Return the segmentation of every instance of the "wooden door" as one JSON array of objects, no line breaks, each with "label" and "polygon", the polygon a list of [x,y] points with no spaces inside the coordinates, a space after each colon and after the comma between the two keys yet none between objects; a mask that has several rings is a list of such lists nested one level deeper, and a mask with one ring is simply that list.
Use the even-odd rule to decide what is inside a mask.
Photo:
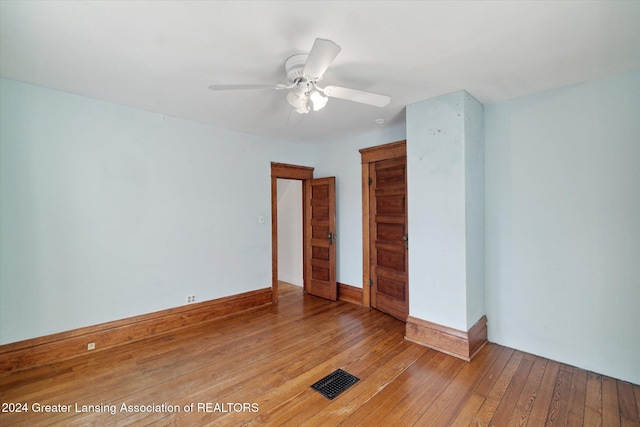
[{"label": "wooden door", "polygon": [[307,190],[305,194],[307,206],[306,229],[306,281],[306,291],[311,294],[334,301],[337,300],[336,265],[336,223],[335,208],[336,204],[335,193],[335,177],[307,180]]},{"label": "wooden door", "polygon": [[370,268],[371,306],[391,315],[406,322],[409,310],[408,301],[408,241],[407,220],[406,157],[399,157],[390,159],[373,162],[369,164],[369,175],[370,249]]}]

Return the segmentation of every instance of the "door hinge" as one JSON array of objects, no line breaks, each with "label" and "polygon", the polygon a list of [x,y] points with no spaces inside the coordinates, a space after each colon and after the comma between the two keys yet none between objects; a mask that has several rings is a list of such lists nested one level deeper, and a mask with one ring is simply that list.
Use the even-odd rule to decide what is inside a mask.
[{"label": "door hinge", "polygon": [[373,184],[373,180],[372,177],[369,177],[368,180],[368,184],[371,185]]},{"label": "door hinge", "polygon": [[369,282],[369,286],[372,287],[373,287],[373,281],[370,277]]}]

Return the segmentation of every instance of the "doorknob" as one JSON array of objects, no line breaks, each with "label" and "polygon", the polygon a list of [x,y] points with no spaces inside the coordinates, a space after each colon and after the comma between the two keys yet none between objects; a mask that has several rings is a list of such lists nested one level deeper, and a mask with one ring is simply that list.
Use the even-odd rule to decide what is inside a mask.
[{"label": "doorknob", "polygon": [[337,238],[337,234],[329,232],[328,234],[329,244],[332,245],[334,240]]},{"label": "doorknob", "polygon": [[405,243],[405,246],[407,250],[408,248],[408,235],[404,235],[402,238],[402,239]]}]

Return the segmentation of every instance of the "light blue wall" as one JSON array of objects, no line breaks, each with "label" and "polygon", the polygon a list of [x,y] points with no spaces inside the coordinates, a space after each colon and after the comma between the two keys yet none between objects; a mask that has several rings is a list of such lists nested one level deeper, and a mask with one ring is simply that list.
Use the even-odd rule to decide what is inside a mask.
[{"label": "light blue wall", "polygon": [[486,301],[490,341],[640,384],[640,70],[485,107],[486,235]]},{"label": "light blue wall", "polygon": [[483,106],[463,90],[413,104],[407,106],[407,152],[409,223],[409,252],[410,316],[457,329],[465,332],[484,315],[483,260],[484,245],[483,236],[483,160],[482,156],[483,134]]},{"label": "light blue wall", "polygon": [[[182,305],[188,292],[204,300],[265,287],[270,285],[270,161],[316,166],[315,176],[336,176],[338,197],[338,281],[361,287],[362,274],[361,173],[359,149],[407,138],[403,126],[314,146],[290,144],[159,115],[2,79],[0,92],[0,344]],[[485,299],[491,341],[640,384],[640,309],[640,151],[640,72],[634,72],[485,107]],[[417,182],[409,181],[409,190],[425,187]],[[265,225],[258,224],[258,215],[265,214]]]},{"label": "light blue wall", "polygon": [[484,271],[485,220],[484,215],[485,207],[484,172],[484,108],[482,104],[466,93],[464,114],[465,128],[465,198],[466,272],[466,303],[467,309],[466,316],[467,322],[466,327],[467,331],[486,314],[485,304]]},{"label": "light blue wall", "polygon": [[[312,166],[312,149],[308,146],[290,144],[169,117],[3,79],[0,90],[0,343],[6,343],[183,305],[189,293],[201,301],[267,287],[271,285],[270,161]],[[265,215],[264,225],[258,222],[259,215]]]}]

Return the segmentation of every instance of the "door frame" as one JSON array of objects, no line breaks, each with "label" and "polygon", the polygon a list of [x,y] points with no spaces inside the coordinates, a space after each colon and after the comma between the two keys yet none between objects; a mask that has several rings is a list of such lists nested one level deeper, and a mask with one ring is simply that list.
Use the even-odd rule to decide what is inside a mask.
[{"label": "door frame", "polygon": [[[277,203],[277,179],[290,179],[302,181],[302,204],[303,226],[303,242],[306,242],[306,220],[307,216],[306,197],[306,193],[307,181],[313,179],[313,174],[314,168],[274,162],[271,162],[271,215],[272,237],[272,302],[278,302],[278,250]],[[303,288],[306,292],[306,245],[307,244],[303,244]]]},{"label": "door frame", "polygon": [[[370,165],[378,161],[401,157],[406,157],[406,140],[402,140],[382,145],[358,150],[361,154],[362,174],[362,223],[363,229],[362,233],[363,239],[363,280],[362,305],[366,307],[371,307],[371,289],[370,285],[371,277],[371,259],[370,220],[371,216],[370,207]],[[407,289],[409,285],[407,281]]]}]

